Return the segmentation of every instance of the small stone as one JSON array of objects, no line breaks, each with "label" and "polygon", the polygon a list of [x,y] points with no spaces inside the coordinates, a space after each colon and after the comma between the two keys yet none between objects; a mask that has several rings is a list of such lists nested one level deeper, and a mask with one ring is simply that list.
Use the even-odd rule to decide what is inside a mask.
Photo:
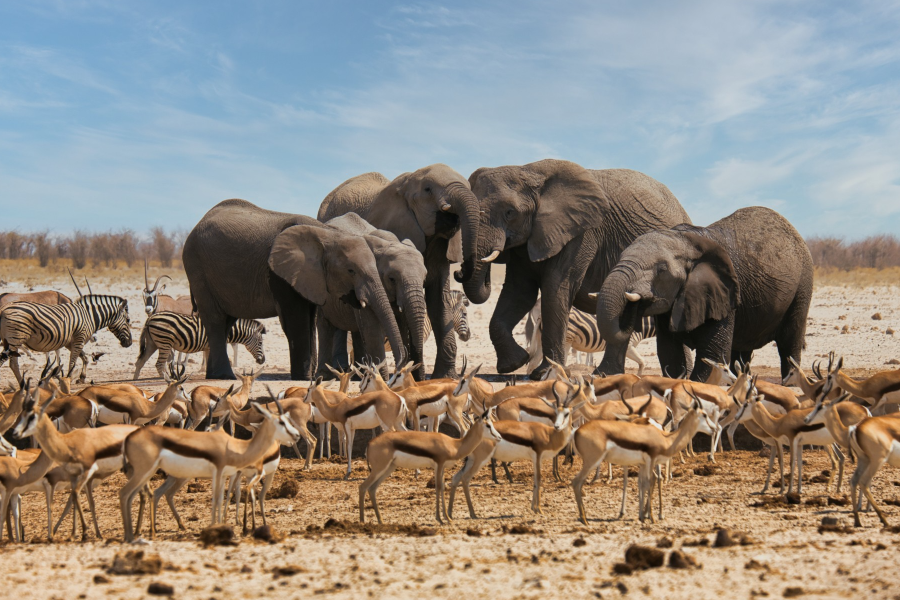
[{"label": "small stone", "polygon": [[755,559],[751,559],[750,561],[746,563],[744,568],[748,570],[762,570],[769,571],[770,567],[766,564],[760,562]]},{"label": "small stone", "polygon": [[467,528],[466,533],[467,536],[472,537],[482,537],[483,533],[481,530],[473,528]]},{"label": "small stone", "polygon": [[679,550],[673,550],[670,555],[669,560],[669,567],[675,569],[686,569],[698,566],[695,559]]},{"label": "small stone", "polygon": [[290,565],[277,566],[272,569],[273,578],[286,577],[294,576],[294,575],[307,572],[305,568],[296,564],[288,564]]},{"label": "small stone", "polygon": [[889,327],[887,329],[886,327],[885,334],[888,335],[892,335],[895,333],[893,329]]},{"label": "small stone", "polygon": [[800,587],[787,587],[783,593],[783,597],[788,598],[798,597],[804,595],[805,591]]},{"label": "small stone", "polygon": [[879,321],[882,320],[882,316],[880,312],[875,312],[871,317],[872,321],[873,320]]},{"label": "small stone", "polygon": [[713,547],[719,548],[735,546],[739,544],[739,541],[733,538],[731,532],[726,529],[719,529],[717,532]]},{"label": "small stone", "polygon": [[93,583],[96,584],[106,584],[110,582],[110,579],[104,575],[100,574],[98,574],[93,577]]},{"label": "small stone", "polygon": [[573,541],[573,547],[582,547],[586,545],[588,543],[581,537],[577,538]]},{"label": "small stone", "polygon": [[237,542],[234,538],[234,533],[232,528],[227,525],[216,525],[202,530],[200,534],[200,541],[206,547],[218,545],[237,545]]},{"label": "small stone", "polygon": [[802,502],[799,494],[795,492],[792,492],[785,495],[785,501],[787,504],[798,505]]},{"label": "small stone", "polygon": [[272,544],[280,542],[284,540],[286,536],[270,525],[267,524],[256,528],[252,534],[253,538],[262,541],[267,542]]},{"label": "small stone", "polygon": [[165,596],[170,596],[174,595],[174,587],[168,584],[157,582],[153,582],[149,584],[147,591],[150,595]]},{"label": "small stone", "polygon": [[659,549],[633,544],[625,551],[625,562],[634,569],[640,569],[657,568],[663,566],[665,557],[665,553]]}]

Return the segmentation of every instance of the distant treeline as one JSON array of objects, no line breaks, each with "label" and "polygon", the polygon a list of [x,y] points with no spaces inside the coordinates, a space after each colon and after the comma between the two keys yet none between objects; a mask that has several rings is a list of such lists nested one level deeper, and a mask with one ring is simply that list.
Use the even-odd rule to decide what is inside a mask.
[{"label": "distant treeline", "polygon": [[0,259],[22,260],[37,259],[42,268],[60,261],[68,261],[74,269],[84,268],[90,263],[95,267],[103,266],[115,268],[123,263],[129,267],[146,259],[157,260],[165,267],[171,267],[174,260],[179,260],[186,235],[184,231],[167,231],[160,227],[155,227],[147,234],[139,234],[130,229],[97,233],[78,230],[69,235],[57,235],[46,232],[30,233],[21,233],[17,231],[0,231]]},{"label": "distant treeline", "polygon": [[[84,268],[89,262],[94,266],[117,267],[121,262],[129,267],[145,258],[159,261],[165,267],[171,267],[173,260],[180,260],[186,232],[182,230],[168,231],[156,226],[148,234],[140,235],[129,229],[96,233],[81,231],[65,236],[51,234],[47,232],[21,233],[15,230],[0,232],[0,259],[37,259],[42,267],[64,260],[71,261],[71,266],[77,269]],[[900,239],[892,235],[878,235],[851,242],[836,237],[812,237],[806,240],[816,267],[849,270],[857,268],[876,268],[900,267]]]},{"label": "distant treeline", "polygon": [[848,242],[840,238],[834,237],[812,237],[806,240],[816,267],[849,270],[860,268],[868,268],[881,269],[900,266],[900,240],[892,235],[876,235],[852,242]]}]

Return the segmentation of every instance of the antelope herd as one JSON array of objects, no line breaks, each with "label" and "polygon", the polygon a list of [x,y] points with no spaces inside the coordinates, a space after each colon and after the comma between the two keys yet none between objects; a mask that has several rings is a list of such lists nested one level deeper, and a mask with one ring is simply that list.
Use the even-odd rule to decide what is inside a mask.
[{"label": "antelope herd", "polygon": [[[715,462],[726,431],[733,450],[735,429],[741,425],[771,449],[763,494],[769,491],[775,457],[779,458],[781,492],[803,493],[803,449],[820,447],[833,463],[826,489],[841,490],[848,454],[858,463],[850,480],[852,510],[858,527],[864,498],[886,526],[887,519],[871,493],[872,478],[885,463],[900,467],[900,417],[883,409],[900,403],[900,371],[886,371],[858,381],[843,372],[843,359],[830,357],[824,372],[817,361],[810,376],[795,362],[783,385],[760,380],[749,365],[705,360],[713,371],[707,383],[677,377],[624,374],[598,377],[572,376],[565,366],[554,362],[546,380],[496,388],[465,363],[460,379],[415,380],[416,364],[401,365],[387,378],[387,364],[357,364],[345,372],[328,367],[340,383],[336,391],[320,378],[307,385],[253,397],[252,390],[262,368],[249,372],[228,388],[201,384],[188,391],[185,363],[175,352],[199,352],[207,348],[205,331],[188,306],[161,294],[160,276],[151,288],[145,272],[144,300],[148,317],[142,336],[135,374],[155,350],[161,353],[156,367],[165,380],[165,390],[155,394],[129,383],[91,384],[76,391],[72,377],[78,357],[86,370],[85,343],[102,328],[109,328],[126,348],[131,343],[127,302],[116,296],[81,294],[75,303],[59,293],[18,294],[2,308],[3,361],[9,357],[16,383],[0,399],[0,510],[12,540],[23,540],[20,496],[32,492],[45,493],[49,541],[71,511],[73,538],[80,522],[84,540],[89,532],[79,497],[86,494],[95,536],[102,537],[93,495],[94,486],[120,471],[128,480],[118,493],[125,541],[140,533],[146,511],[151,536],[155,535],[157,503],[164,496],[180,530],[185,528],[175,503],[177,492],[191,479],[211,480],[210,522],[226,523],[230,496],[237,496],[238,513],[243,490],[247,490],[244,519],[266,523],[265,496],[281,460],[281,445],[291,446],[300,457],[299,439],[305,441],[306,469],[310,469],[318,443],[320,459],[331,452],[330,435],[334,425],[347,466],[344,479],[352,477],[355,433],[361,429],[380,430],[369,443],[365,459],[370,473],[359,486],[359,519],[364,522],[367,495],[379,524],[378,488],[396,468],[435,470],[435,518],[440,524],[451,520],[457,490],[461,485],[471,519],[478,519],[469,483],[490,462],[493,481],[497,481],[495,466],[527,461],[533,470],[530,510],[542,515],[542,464],[553,458],[553,477],[560,481],[559,457],[582,462],[572,482],[577,519],[588,524],[583,489],[593,471],[596,480],[603,462],[624,468],[620,518],[626,514],[628,470],[638,469],[638,519],[654,521],[663,517],[663,485],[673,485],[671,463],[693,453],[692,441],[697,432],[710,435],[709,461]],[[243,344],[262,364],[262,324],[247,319],[236,322],[228,341]],[[24,348],[49,354],[39,378],[20,372],[16,359]],[[69,491],[64,513],[54,524],[52,499],[58,489]],[[70,349],[68,370],[58,362],[58,349]],[[459,432],[457,438],[438,432],[444,420]],[[167,477],[154,491],[148,485],[159,470]],[[31,439],[33,448],[17,449],[2,434],[17,442]],[[457,465],[446,499],[445,471]],[[141,496],[137,522],[131,518],[134,496]],[[250,439],[234,438],[235,425],[250,432]],[[783,448],[788,447],[789,473],[785,483]],[[358,395],[349,391],[353,377],[360,379]],[[652,509],[654,492],[658,498],[656,515]]]}]

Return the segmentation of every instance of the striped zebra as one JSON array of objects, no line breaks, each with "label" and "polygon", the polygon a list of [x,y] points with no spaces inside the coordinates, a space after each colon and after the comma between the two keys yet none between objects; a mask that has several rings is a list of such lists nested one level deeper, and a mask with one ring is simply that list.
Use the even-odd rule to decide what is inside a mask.
[{"label": "striped zebra", "polygon": [[87,359],[83,352],[84,345],[100,330],[106,328],[115,335],[123,347],[129,347],[132,343],[127,301],[119,296],[89,294],[81,296],[76,302],[54,305],[47,305],[29,302],[18,302],[5,307],[0,314],[0,338],[5,346],[0,355],[0,366],[8,359],[17,381],[21,382],[21,374],[18,366],[19,348],[27,348],[33,351],[49,353],[65,347],[70,353],[67,376],[71,376],[77,360],[81,357],[82,367],[79,379],[83,381],[86,375]]},{"label": "striped zebra", "polygon": [[[570,311],[564,347],[564,356],[571,350],[574,362],[578,362],[578,351],[587,354],[586,362],[593,367],[593,353],[605,351],[605,341],[601,338],[595,316],[573,307]],[[529,357],[528,370],[532,371],[541,363],[543,356],[541,337],[541,303],[539,298],[534,307],[528,314],[526,324],[526,334]],[[627,351],[626,356],[638,364],[638,375],[641,376],[646,363],[637,351],[637,346],[644,340],[656,336],[655,319],[651,317],[642,317],[641,328],[632,334]]]},{"label": "striped zebra", "polygon": [[[198,317],[172,312],[158,312],[147,319],[142,332],[139,353],[133,379],[137,380],[144,365],[155,352],[159,352],[156,367],[160,377],[164,376],[165,365],[174,360],[174,351],[189,354],[197,352],[204,352],[204,364],[209,350],[207,334]],[[237,319],[227,333],[227,344],[242,344],[255,358],[258,364],[264,363],[263,336],[266,332],[263,324],[253,319]]]}]

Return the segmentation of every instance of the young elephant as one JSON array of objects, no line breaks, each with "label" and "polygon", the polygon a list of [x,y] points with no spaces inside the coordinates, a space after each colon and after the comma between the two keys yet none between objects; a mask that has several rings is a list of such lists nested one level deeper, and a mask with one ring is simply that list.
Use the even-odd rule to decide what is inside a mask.
[{"label": "young elephant", "polygon": [[739,210],[705,228],[683,225],[642,235],[626,248],[596,297],[598,326],[608,348],[597,373],[623,373],[625,353],[632,331],[644,315],[655,315],[657,320],[658,355],[664,372],[680,373],[688,367],[684,346],[696,349],[697,354],[691,380],[707,381],[713,364],[724,356],[747,363],[754,350],[775,340],[781,359],[782,376],[786,377],[791,368],[789,357],[800,361],[813,282],[813,264],[807,245],[793,226],[781,215],[765,207],[752,207]]}]

